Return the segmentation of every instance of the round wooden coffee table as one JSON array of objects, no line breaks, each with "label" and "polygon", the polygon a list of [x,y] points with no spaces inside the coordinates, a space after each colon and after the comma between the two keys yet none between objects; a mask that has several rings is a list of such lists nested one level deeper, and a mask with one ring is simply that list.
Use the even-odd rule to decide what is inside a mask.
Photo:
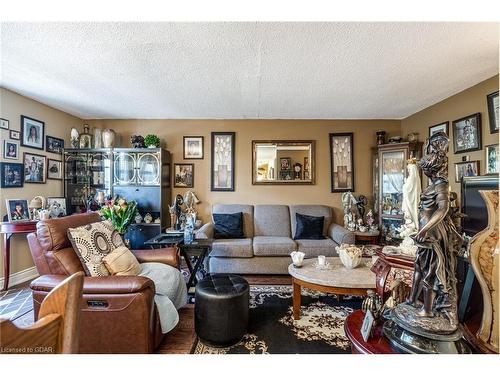
[{"label": "round wooden coffee table", "polygon": [[338,257],[331,257],[326,260],[330,264],[328,269],[319,270],[315,266],[316,258],[304,260],[302,267],[297,268],[292,264],[289,265],[288,272],[292,276],[293,290],[293,315],[295,320],[300,319],[301,294],[301,287],[323,292],[341,295],[358,295],[362,296],[367,294],[367,289],[375,290],[376,286],[376,275],[370,270],[371,264],[371,258],[363,258],[359,266],[354,269],[348,269],[344,267]]}]

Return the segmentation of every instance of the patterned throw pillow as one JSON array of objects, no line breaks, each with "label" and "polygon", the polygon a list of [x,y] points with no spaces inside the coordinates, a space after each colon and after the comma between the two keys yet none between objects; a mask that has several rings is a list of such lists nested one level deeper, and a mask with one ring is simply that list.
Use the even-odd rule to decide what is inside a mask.
[{"label": "patterned throw pillow", "polygon": [[106,276],[110,275],[102,260],[108,253],[121,246],[125,246],[123,241],[119,233],[113,226],[110,221],[104,221],[68,229],[68,236],[78,257],[79,257],[87,276]]}]

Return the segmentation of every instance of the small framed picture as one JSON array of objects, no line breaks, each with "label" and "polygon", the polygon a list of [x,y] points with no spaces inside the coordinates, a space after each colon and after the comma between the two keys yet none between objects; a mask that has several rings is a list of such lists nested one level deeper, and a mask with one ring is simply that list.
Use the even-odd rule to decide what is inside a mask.
[{"label": "small framed picture", "polygon": [[371,335],[371,332],[373,328],[374,323],[374,319],[373,315],[370,311],[366,311],[365,315],[361,329],[361,334],[363,338],[363,339],[366,343]]},{"label": "small framed picture", "polygon": [[11,130],[9,132],[10,139],[16,140],[20,140],[20,133],[19,131]]},{"label": "small framed picture", "polygon": [[492,144],[494,145],[489,145],[485,147],[486,153],[485,157],[486,165],[485,170],[485,174],[497,174],[500,172],[499,165],[499,144]]},{"label": "small framed picture", "polygon": [[25,199],[6,199],[6,204],[9,222],[25,221],[29,221],[31,217],[30,212],[28,206],[28,201]]},{"label": "small framed picture", "polygon": [[280,170],[282,171],[286,171],[291,170],[291,158],[287,157],[284,157],[280,158]]},{"label": "small framed picture", "polygon": [[4,150],[3,157],[6,159],[12,159],[16,160],[19,159],[19,141],[9,140],[4,140],[3,145]]},{"label": "small framed picture", "polygon": [[0,165],[0,178],[1,188],[19,188],[23,187],[23,163],[18,163],[2,162]]},{"label": "small framed picture", "polygon": [[475,160],[477,161],[469,161],[457,163],[455,163],[455,182],[460,183],[463,177],[470,177],[479,176],[479,161]]},{"label": "small framed picture", "polygon": [[46,160],[46,156],[42,155],[35,154],[23,152],[24,177],[24,183],[46,183],[46,171],[47,167]]},{"label": "small framed picture", "polygon": [[2,118],[0,118],[0,129],[9,129],[9,120]]},{"label": "small framed picture", "polygon": [[180,164],[174,163],[174,187],[189,188],[193,188],[194,184],[194,164]]},{"label": "small framed picture", "polygon": [[481,116],[479,112],[474,114],[470,115],[452,122],[454,149],[454,154],[479,150],[481,149]]},{"label": "small framed picture", "polygon": [[64,140],[59,138],[54,137],[47,135],[46,138],[46,151],[52,153],[61,154],[64,148]]},{"label": "small framed picture", "polygon": [[491,134],[499,132],[499,91],[489,94],[487,97],[489,120],[490,132]]},{"label": "small framed picture", "polygon": [[449,121],[445,121],[447,122],[440,123],[429,127],[429,138],[434,134],[438,132],[443,132],[447,135],[449,135]]},{"label": "small framed picture", "polygon": [[204,159],[204,136],[183,136],[183,151],[184,159]]},{"label": "small framed picture", "polygon": [[62,180],[62,161],[51,159],[49,157],[47,164],[47,179],[60,180]]},{"label": "small framed picture", "polygon": [[21,145],[27,147],[39,149],[44,150],[44,122],[22,115],[21,116]]},{"label": "small framed picture", "polygon": [[51,218],[55,218],[59,217],[66,216],[66,201],[65,197],[48,197],[47,200],[47,208],[49,211],[49,217]]}]

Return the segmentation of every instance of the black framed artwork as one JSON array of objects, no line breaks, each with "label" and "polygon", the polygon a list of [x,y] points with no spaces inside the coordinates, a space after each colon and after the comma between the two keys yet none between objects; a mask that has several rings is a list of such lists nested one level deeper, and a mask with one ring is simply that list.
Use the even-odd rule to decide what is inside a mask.
[{"label": "black framed artwork", "polygon": [[10,129],[9,134],[10,139],[16,140],[20,140],[20,132],[15,130],[11,130]]},{"label": "black framed artwork", "polygon": [[480,174],[480,164],[478,160],[474,161],[467,161],[463,162],[455,163],[455,182],[460,183],[463,177],[472,177],[479,176]]},{"label": "black framed artwork", "polygon": [[6,159],[11,159],[15,160],[19,159],[19,151],[20,147],[19,145],[19,141],[11,140],[4,140],[3,145],[3,157]]},{"label": "black framed artwork", "polygon": [[35,154],[23,152],[24,178],[24,183],[46,183],[46,178],[47,160],[46,156],[42,155]]},{"label": "black framed artwork", "polygon": [[438,132],[444,132],[448,137],[449,135],[449,121],[447,121],[429,127],[429,138],[434,134]]},{"label": "black framed artwork", "polygon": [[353,137],[353,133],[329,133],[330,143],[331,185],[331,193],[354,191],[355,187],[354,182],[354,168]]},{"label": "black framed artwork", "polygon": [[48,158],[50,159],[47,159],[47,179],[58,180],[62,180],[63,176],[62,175],[62,161]]},{"label": "black framed artwork", "polygon": [[174,163],[174,187],[181,188],[194,188],[194,164]]},{"label": "black framed artwork", "polygon": [[204,136],[183,136],[183,155],[184,159],[204,159]]},{"label": "black framed artwork", "polygon": [[499,132],[499,91],[497,91],[488,95],[487,96],[487,100],[489,119],[490,132],[491,134]]},{"label": "black framed artwork", "polygon": [[0,118],[0,129],[3,129],[8,130],[9,128],[9,120],[2,118]]},{"label": "black framed artwork", "polygon": [[235,132],[211,132],[211,191],[235,191]]},{"label": "black framed artwork", "polygon": [[494,145],[489,145],[485,147],[485,173],[486,175],[497,174],[500,172],[499,163],[499,144],[492,144]]},{"label": "black framed artwork", "polygon": [[452,123],[454,150],[455,154],[479,150],[482,148],[481,143],[481,113],[476,113],[451,122]]},{"label": "black framed artwork", "polygon": [[52,153],[61,154],[64,148],[64,141],[65,140],[47,135],[46,136],[46,151]]},{"label": "black framed artwork", "polygon": [[19,188],[23,187],[23,164],[19,163],[1,162],[0,165],[0,182],[1,188]]},{"label": "black framed artwork", "polygon": [[34,148],[44,150],[44,122],[27,116],[21,115],[21,145],[25,147]]}]

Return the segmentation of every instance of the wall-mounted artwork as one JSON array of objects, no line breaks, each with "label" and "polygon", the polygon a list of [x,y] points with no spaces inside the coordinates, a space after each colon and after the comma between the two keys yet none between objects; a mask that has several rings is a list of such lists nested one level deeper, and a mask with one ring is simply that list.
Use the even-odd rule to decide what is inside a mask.
[{"label": "wall-mounted artwork", "polygon": [[235,158],[234,154],[235,150],[235,132],[211,132],[211,191],[235,191],[235,183],[234,178],[235,174],[235,170],[234,166],[235,162]]},{"label": "wall-mounted artwork", "polygon": [[495,91],[497,92],[492,93],[487,96],[488,110],[489,117],[490,133],[499,133],[499,91]]},{"label": "wall-mounted artwork", "polygon": [[341,192],[354,191],[354,170],[353,147],[353,133],[329,133],[330,141],[330,150],[331,172],[331,192]]},{"label": "wall-mounted artwork", "polygon": [[47,178],[49,179],[62,180],[62,161],[52,159],[48,159],[47,174]]},{"label": "wall-mounted artwork", "polygon": [[500,172],[499,163],[499,144],[495,144],[493,145],[489,145],[485,147],[486,153],[485,157],[486,165],[485,170],[485,174],[497,174]]},{"label": "wall-mounted artwork", "polygon": [[54,137],[47,135],[46,138],[46,151],[52,153],[61,154],[64,148],[64,140],[59,138]]},{"label": "wall-mounted artwork", "polygon": [[470,177],[479,176],[479,161],[467,161],[465,162],[455,163],[455,182],[460,183],[463,177]]},{"label": "wall-mounted artwork", "polygon": [[452,122],[454,149],[454,154],[473,151],[481,149],[481,116],[479,112],[474,114],[470,115]]},{"label": "wall-mounted artwork", "polygon": [[9,129],[9,120],[2,118],[0,118],[0,129],[7,129],[5,130]]},{"label": "wall-mounted artwork", "polygon": [[440,123],[429,127],[429,138],[434,134],[438,132],[443,132],[447,135],[449,135],[449,121],[445,121],[447,122]]},{"label": "wall-mounted artwork", "polygon": [[180,164],[174,163],[174,187],[180,187],[193,188],[194,184],[194,164]]},{"label": "wall-mounted artwork", "polygon": [[27,153],[23,153],[24,175],[24,183],[46,183],[46,156],[42,155]]},{"label": "wall-mounted artwork", "polygon": [[202,136],[183,136],[183,151],[184,159],[204,159],[204,149],[203,151],[204,137]]},{"label": "wall-mounted artwork", "polygon": [[3,145],[4,152],[3,153],[3,157],[6,159],[12,159],[17,160],[19,157],[19,143],[18,141],[10,140],[4,140]]},{"label": "wall-mounted artwork", "polygon": [[2,162],[0,165],[0,178],[1,188],[19,188],[23,187],[23,163],[18,163]]},{"label": "wall-mounted artwork", "polygon": [[11,130],[10,129],[9,134],[10,139],[16,140],[20,140],[20,132],[15,130]]},{"label": "wall-mounted artwork", "polygon": [[44,150],[44,122],[22,115],[21,116],[21,145],[27,147],[39,149]]}]

